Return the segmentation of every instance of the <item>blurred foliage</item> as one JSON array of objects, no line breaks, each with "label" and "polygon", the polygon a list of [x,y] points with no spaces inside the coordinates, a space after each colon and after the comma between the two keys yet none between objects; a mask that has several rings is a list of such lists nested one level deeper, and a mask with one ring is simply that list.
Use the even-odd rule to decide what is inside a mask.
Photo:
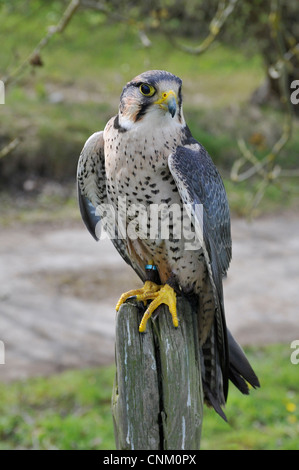
[{"label": "blurred foliage", "polygon": [[[220,21],[219,31],[214,31],[220,41],[233,46],[244,47],[246,52],[254,52],[258,49],[262,55],[266,66],[266,72],[271,82],[272,89],[279,93],[278,78],[269,72],[269,68],[275,67],[282,51],[278,50],[276,34],[281,29],[283,50],[287,64],[287,71],[291,80],[299,74],[299,25],[298,21],[299,5],[297,0],[189,0],[185,2],[177,0],[153,0],[149,2],[138,0],[128,2],[124,0],[78,0],[74,9],[78,7],[103,14],[109,23],[125,23],[143,32],[161,31],[169,37],[188,37],[200,41],[204,40],[209,34],[213,28],[218,29],[218,24],[212,21],[217,17],[217,13],[223,14],[227,10],[224,23]],[[59,20],[63,9],[70,4],[68,0],[51,0],[44,2],[37,0],[16,1],[2,0],[2,6],[10,13],[22,13],[25,20],[42,11],[46,13],[46,18],[51,19],[54,23]],[[38,57],[34,57],[30,59],[32,65],[42,65]],[[149,46],[151,41],[144,40],[144,45]],[[94,14],[95,25],[97,20]]]},{"label": "blurred foliage", "polygon": [[[207,145],[217,165],[227,170],[230,165],[234,181],[255,177],[251,188],[255,187],[254,205],[258,204],[267,193],[268,186],[286,187],[284,177],[297,177],[298,138],[291,132],[294,125],[293,114],[299,107],[290,105],[290,81],[298,72],[298,0],[191,0],[184,2],[177,0],[130,1],[102,0],[29,0],[13,2],[2,0],[0,6],[3,19],[0,73],[7,86],[7,102],[0,137],[0,158],[11,154],[12,158],[1,158],[0,169],[2,180],[17,185],[21,177],[30,173],[61,180],[75,174],[76,159],[88,134],[103,127],[108,118],[116,112],[119,93],[125,82],[144,69],[165,68],[184,78],[185,111],[195,137]],[[266,104],[255,123],[246,109],[252,100],[257,105]],[[259,87],[263,74],[267,84]],[[292,192],[294,186],[292,182],[288,187]],[[235,106],[242,106],[236,114]],[[223,124],[217,126],[217,117]]]}]

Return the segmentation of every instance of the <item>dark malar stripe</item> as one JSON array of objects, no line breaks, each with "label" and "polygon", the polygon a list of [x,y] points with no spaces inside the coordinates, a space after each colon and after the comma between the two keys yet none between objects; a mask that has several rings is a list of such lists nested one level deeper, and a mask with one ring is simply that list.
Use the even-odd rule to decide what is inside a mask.
[{"label": "dark malar stripe", "polygon": [[118,131],[123,133],[127,131],[127,129],[126,129],[120,125],[119,120],[119,116],[117,115],[114,120],[114,128],[118,130]]},{"label": "dark malar stripe", "polygon": [[147,102],[149,103],[143,103],[141,106],[139,111],[136,115],[134,123],[135,122],[137,122],[143,118],[143,117],[146,113],[147,109],[151,104],[151,102]]}]

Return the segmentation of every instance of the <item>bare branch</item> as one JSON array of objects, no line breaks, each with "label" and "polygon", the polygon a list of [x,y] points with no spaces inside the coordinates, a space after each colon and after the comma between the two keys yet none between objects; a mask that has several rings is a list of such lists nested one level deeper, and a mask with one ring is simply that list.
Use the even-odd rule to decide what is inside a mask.
[{"label": "bare branch", "polygon": [[[270,71],[272,78],[279,80],[281,91],[281,100],[284,107],[285,119],[281,135],[264,158],[260,160],[254,155],[243,140],[239,140],[238,142],[242,157],[235,162],[231,171],[231,177],[233,181],[243,181],[255,175],[261,176],[261,180],[257,191],[253,199],[252,209],[256,207],[262,199],[266,190],[267,186],[277,180],[279,176],[285,176],[290,175],[288,171],[282,169],[277,163],[277,159],[283,149],[290,140],[292,135],[293,121],[293,111],[290,100],[287,77],[288,59],[297,52],[297,45],[290,49],[286,53],[283,38],[283,25],[281,19],[281,7],[280,0],[272,0],[272,7],[270,17],[270,25],[275,42],[277,51],[278,59],[272,67]],[[244,165],[250,163],[251,165],[246,171],[241,171]],[[299,169],[296,169],[291,172],[294,177],[299,174]]]},{"label": "bare branch", "polygon": [[[3,81],[6,87],[10,84],[31,64],[40,65],[41,65],[40,52],[49,42],[54,35],[58,33],[62,33],[70,21],[80,4],[80,0],[71,0],[57,25],[51,26],[48,28],[48,32],[45,37],[43,37],[35,48],[29,56],[18,66],[16,70],[6,77],[4,77]],[[40,62],[39,64],[36,62]]]},{"label": "bare branch", "polygon": [[[243,156],[242,158],[237,160],[234,164],[231,171],[231,179],[234,181],[243,181],[251,177],[256,174],[258,174],[263,177],[266,177],[266,173],[263,168],[266,165],[267,161],[259,161],[255,155],[251,151],[247,146],[243,139],[238,139],[238,145],[240,150]],[[243,165],[248,162],[252,163],[252,167],[240,174],[239,172]]]},{"label": "bare branch", "polygon": [[8,144],[0,150],[0,159],[4,158],[5,157],[15,149],[20,143],[22,139],[17,137],[17,138],[14,139]]},{"label": "bare branch", "polygon": [[224,24],[229,16],[230,16],[239,0],[221,0],[218,5],[217,11],[211,22],[209,26],[209,35],[196,47],[191,47],[178,43],[175,39],[171,38],[172,42],[181,50],[190,54],[199,55],[206,51],[211,45],[219,34]]}]

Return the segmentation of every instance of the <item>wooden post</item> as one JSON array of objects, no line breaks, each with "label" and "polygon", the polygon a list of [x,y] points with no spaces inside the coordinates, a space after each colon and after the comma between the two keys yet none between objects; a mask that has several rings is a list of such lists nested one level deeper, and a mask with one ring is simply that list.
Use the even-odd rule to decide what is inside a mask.
[{"label": "wooden post", "polygon": [[185,299],[179,298],[178,303],[179,328],[173,328],[171,316],[166,306],[159,306],[159,314],[155,320],[149,319],[145,335],[138,332],[138,327],[142,316],[137,304],[133,301],[123,304],[118,313],[116,324],[116,375],[112,398],[112,408],[116,445],[117,449],[126,450],[199,450],[203,412],[203,401],[197,329],[197,322],[189,304]]}]

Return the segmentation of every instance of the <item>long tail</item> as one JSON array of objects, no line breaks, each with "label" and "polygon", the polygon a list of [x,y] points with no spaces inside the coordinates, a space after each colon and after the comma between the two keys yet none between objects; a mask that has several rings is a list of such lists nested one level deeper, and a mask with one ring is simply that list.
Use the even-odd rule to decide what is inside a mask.
[{"label": "long tail", "polygon": [[[224,408],[227,396],[224,391],[225,385],[225,375],[220,365],[220,360],[219,353],[215,339],[215,331],[213,327],[209,336],[206,342],[202,347],[202,376],[203,388],[205,396],[205,401],[208,406],[212,406],[219,415],[227,422],[227,419],[222,407]],[[254,388],[260,387],[259,381],[241,347],[233,337],[229,330],[226,330],[227,335],[228,357],[228,379],[244,394],[249,395],[249,384]]]},{"label": "long tail", "polygon": [[247,384],[248,383],[254,388],[260,387],[260,383],[247,358],[246,357],[244,352],[241,347],[236,341],[233,337],[229,330],[227,330],[228,343],[229,353],[229,378],[232,383],[244,394],[249,394],[249,388]]},{"label": "long tail", "polygon": [[[226,326],[225,313],[223,295],[222,274],[217,251],[215,245],[211,242],[209,245],[212,262],[210,268],[208,266],[209,278],[213,291],[214,295],[210,295],[211,307],[215,312],[213,324],[207,339],[202,346],[202,379],[205,396],[205,401],[214,408],[217,413],[226,420],[225,414],[222,409],[226,402],[228,393],[228,384],[229,380],[244,394],[249,394],[249,389],[247,382],[255,388],[260,386],[259,381],[243,351]],[[203,281],[201,285],[203,292]]]}]

